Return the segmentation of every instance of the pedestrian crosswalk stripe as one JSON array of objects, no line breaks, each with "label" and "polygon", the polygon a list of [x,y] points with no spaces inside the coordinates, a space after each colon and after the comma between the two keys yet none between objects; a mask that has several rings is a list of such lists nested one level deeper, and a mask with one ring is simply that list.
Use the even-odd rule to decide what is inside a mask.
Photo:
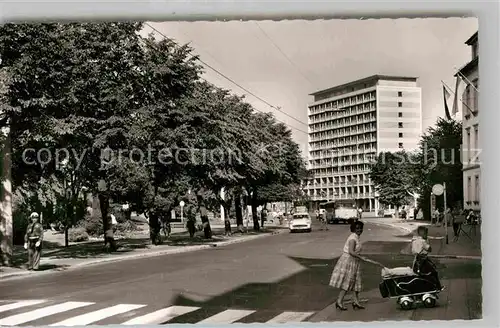
[{"label": "pedestrian crosswalk stripe", "polygon": [[[186,320],[193,324],[231,324],[244,319],[248,321],[248,316],[252,314],[258,314],[259,309],[222,309],[217,313],[211,312],[209,318],[207,313],[198,313],[205,316],[201,318],[195,313],[203,307],[174,305],[159,309],[149,309],[143,304],[109,304],[104,307],[92,302],[66,302],[55,304],[50,300],[24,300],[20,301],[12,301],[8,304],[0,305],[0,326],[16,326],[24,324],[36,325],[39,319],[49,323],[60,321],[49,326],[83,326],[96,323],[106,319],[112,324],[127,325],[147,325],[164,324],[178,317],[187,315]],[[285,311],[266,322],[271,324],[290,323],[297,323],[309,320],[316,312],[301,312]],[[11,313],[4,313],[8,316],[2,319],[1,312],[14,311]],[[144,308],[140,314],[133,310]],[[65,313],[77,309],[79,313]],[[39,306],[34,309],[28,308],[40,304],[44,307]],[[92,305],[96,307],[85,308]],[[57,318],[51,319],[55,314]]]},{"label": "pedestrian crosswalk stripe", "polygon": [[200,309],[199,307],[177,306],[172,306],[138,317],[134,318],[128,321],[121,324],[122,325],[139,325],[156,324],[160,324],[168,321],[174,318]]},{"label": "pedestrian crosswalk stripe", "polygon": [[257,311],[252,310],[233,310],[229,309],[214,315],[205,319],[201,321],[197,322],[197,324],[229,324],[239,320]]},{"label": "pedestrian crosswalk stripe", "polygon": [[296,323],[301,322],[314,314],[314,312],[283,312],[265,323]]},{"label": "pedestrian crosswalk stripe", "polygon": [[39,304],[46,302],[45,300],[28,300],[24,301],[19,301],[15,303],[9,304],[4,305],[0,306],[0,313],[8,311],[17,309],[23,307],[31,306]]},{"label": "pedestrian crosswalk stripe", "polygon": [[145,306],[147,305],[131,304],[121,304],[88,313],[74,317],[68,319],[51,325],[52,326],[78,326],[91,324],[109,317],[131,311]]},{"label": "pedestrian crosswalk stripe", "polygon": [[0,319],[0,326],[14,326],[22,324],[53,315],[75,309],[94,304],[95,303],[83,302],[67,302],[60,304],[58,304],[19,314]]}]

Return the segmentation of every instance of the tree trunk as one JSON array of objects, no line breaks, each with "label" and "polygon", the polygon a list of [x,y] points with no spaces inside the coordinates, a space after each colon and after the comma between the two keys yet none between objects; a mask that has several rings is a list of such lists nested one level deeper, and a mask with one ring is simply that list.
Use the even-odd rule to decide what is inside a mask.
[{"label": "tree trunk", "polygon": [[2,153],[2,180],[0,224],[0,248],[1,262],[6,266],[10,266],[13,249],[13,227],[12,204],[12,193],[11,170],[11,166],[12,162],[11,157],[10,131],[7,131]]},{"label": "tree trunk", "polygon": [[397,219],[399,218],[399,206],[396,206],[395,212],[394,216],[396,220]]},{"label": "tree trunk", "polygon": [[239,194],[234,196],[234,201],[236,216],[236,220],[237,228],[239,232],[244,232],[243,223],[243,216],[241,202],[241,197]]},{"label": "tree trunk", "polygon": [[106,246],[108,241],[106,237],[106,232],[108,229],[108,222],[107,217],[109,209],[109,200],[108,196],[102,193],[99,193],[98,196],[101,215],[103,223],[104,241],[105,246]]},{"label": "tree trunk", "polygon": [[259,219],[257,212],[257,195],[256,191],[254,191],[251,199],[252,213],[253,223],[255,232],[260,230]]}]

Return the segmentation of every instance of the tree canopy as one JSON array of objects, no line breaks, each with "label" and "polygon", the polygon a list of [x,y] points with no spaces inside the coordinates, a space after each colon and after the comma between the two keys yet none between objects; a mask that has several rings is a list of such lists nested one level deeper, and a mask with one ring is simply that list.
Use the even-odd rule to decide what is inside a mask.
[{"label": "tree canopy", "polygon": [[[0,27],[0,71],[2,75],[2,107],[0,127],[9,127],[12,141],[12,178],[18,206],[32,210],[63,202],[77,202],[87,191],[100,196],[102,217],[107,214],[109,200],[130,204],[134,212],[150,214],[169,211],[188,195],[190,191],[207,203],[229,205],[231,201],[240,202],[241,197],[253,193],[255,203],[279,199],[273,195],[264,196],[270,187],[281,189],[283,200],[288,199],[305,172],[305,164],[289,128],[275,119],[272,114],[255,112],[245,99],[201,79],[203,69],[190,47],[168,39],[157,40],[151,36],[143,38],[139,33],[143,27],[142,23],[114,23],[27,24],[7,24]],[[222,187],[226,190],[227,198],[218,197]]]},{"label": "tree canopy", "polygon": [[[463,179],[461,153],[462,135],[462,126],[461,122],[439,118],[434,126],[429,128],[421,138],[418,150],[410,154],[404,151],[393,153],[381,153],[371,168],[370,176],[378,191],[380,203],[397,206],[406,204],[409,194],[416,193],[420,195],[419,201],[425,215],[429,218],[430,196],[433,184],[447,184],[447,200],[450,207],[464,205],[460,203],[463,198]],[[438,198],[438,206],[442,206],[442,199]]]}]

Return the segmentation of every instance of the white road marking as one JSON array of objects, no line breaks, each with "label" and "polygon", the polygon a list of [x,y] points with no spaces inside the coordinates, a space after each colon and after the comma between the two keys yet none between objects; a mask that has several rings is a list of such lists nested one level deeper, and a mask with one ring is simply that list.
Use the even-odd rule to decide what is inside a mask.
[{"label": "white road marking", "polygon": [[50,325],[51,326],[81,326],[90,324],[112,316],[116,315],[137,309],[147,305],[127,304],[120,304],[113,306],[109,307],[88,313],[70,318],[61,322]]},{"label": "white road marking", "polygon": [[200,307],[176,306],[172,306],[138,317],[136,317],[128,321],[121,324],[122,325],[143,325],[154,324],[158,325],[168,321],[176,317],[198,310]]},{"label": "white road marking", "polygon": [[0,313],[16,309],[23,307],[35,305],[40,304],[46,302],[46,300],[27,300],[23,301],[17,301],[19,302],[3,305],[0,306]]},{"label": "white road marking", "polygon": [[297,323],[302,321],[306,319],[314,314],[314,312],[284,312],[266,322],[267,323]]},{"label": "white road marking", "polygon": [[197,324],[229,324],[239,320],[255,312],[254,310],[233,310],[229,309],[207,318],[201,321],[197,322]]},{"label": "white road marking", "polygon": [[19,314],[4,318],[0,320],[0,326],[14,326],[22,324],[42,318],[50,316],[59,313],[64,312],[86,306],[94,304],[95,303],[83,302],[67,302],[58,304]]}]

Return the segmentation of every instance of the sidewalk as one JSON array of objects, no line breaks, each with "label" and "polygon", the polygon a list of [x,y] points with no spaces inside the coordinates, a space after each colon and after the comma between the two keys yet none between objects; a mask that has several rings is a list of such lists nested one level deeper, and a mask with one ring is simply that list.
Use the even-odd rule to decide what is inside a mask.
[{"label": "sidewalk", "polygon": [[[397,303],[397,299],[382,298],[378,286],[382,280],[380,268],[369,264],[362,265],[362,276],[363,290],[360,295],[361,304],[367,308],[363,310],[353,310],[351,305],[352,293],[347,294],[344,305],[349,309],[345,311],[338,311],[335,306],[335,298],[332,299],[330,304],[320,311],[314,314],[308,321],[313,322],[352,321],[363,321],[363,322],[388,320],[392,321],[413,320],[454,320],[458,319],[467,320],[482,318],[482,268],[481,261],[476,259],[458,259],[438,258],[433,261],[436,264],[440,279],[445,289],[440,293],[436,308],[425,308],[421,306],[416,306],[410,310],[402,310]],[[409,266],[412,262],[412,256],[388,254],[373,254],[368,250],[366,256],[391,268]]]},{"label": "sidewalk", "polygon": [[[0,267],[0,280],[51,273],[57,271],[62,271],[92,265],[140,258],[183,253],[225,246],[257,239],[281,233],[288,230],[278,227],[268,227],[265,231],[259,232],[250,231],[243,234],[233,232],[232,236],[224,236],[219,232],[213,236],[213,240],[206,240],[199,238],[192,240],[182,234],[178,234],[172,238],[172,242],[157,246],[151,245],[149,239],[144,237],[116,240],[119,247],[118,251],[111,253],[104,252],[103,241],[86,242],[77,244],[73,244],[67,247],[57,247],[43,251],[39,271],[30,271],[26,270],[25,265],[18,265],[26,262],[26,255],[24,249],[16,247],[13,263],[18,264],[14,267]],[[217,231],[217,226],[211,228]]]},{"label": "sidewalk", "polygon": [[421,225],[425,225],[429,230],[429,237],[433,250],[432,254],[437,257],[476,258],[481,258],[481,230],[479,226],[472,227],[468,226],[463,226],[463,230],[460,234],[458,241],[453,241],[453,228],[448,226],[448,244],[446,244],[446,235],[444,226],[440,225],[432,225],[426,221],[406,220],[390,218],[367,218],[362,220],[367,223],[393,227],[405,234],[400,236],[410,236],[416,234],[416,229]]}]

